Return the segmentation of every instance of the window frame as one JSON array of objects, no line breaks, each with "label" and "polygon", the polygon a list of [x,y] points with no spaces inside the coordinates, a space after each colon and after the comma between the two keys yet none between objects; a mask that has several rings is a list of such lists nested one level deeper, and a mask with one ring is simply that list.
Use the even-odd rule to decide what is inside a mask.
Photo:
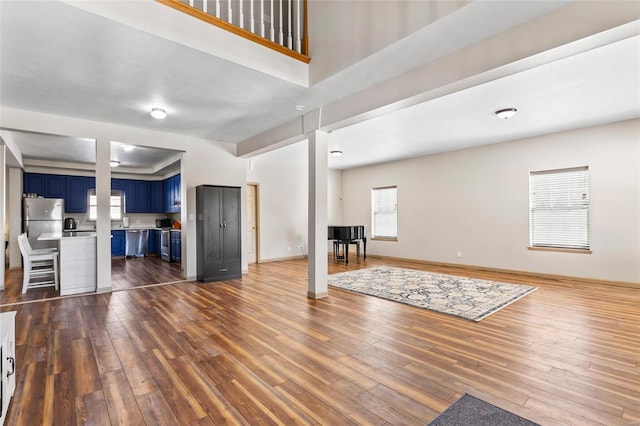
[{"label": "window frame", "polygon": [[[591,203],[589,166],[533,171],[529,171],[529,250],[552,251],[588,254],[592,253],[591,231],[590,227],[591,215]],[[555,176],[554,180],[548,182],[549,187],[543,188],[548,194],[536,197],[534,190],[536,186],[540,186],[541,182],[536,182],[538,176],[558,175],[583,171],[582,176],[577,176],[572,179]],[[549,230],[559,226],[569,230],[558,238]],[[544,212],[553,217],[546,220],[542,219],[535,220],[537,216]],[[536,226],[545,227],[549,229],[536,231]],[[562,220],[558,223],[550,223],[553,218]],[[579,211],[584,211],[584,218],[580,217]],[[571,226],[578,227],[578,231],[569,228]],[[581,192],[581,199],[575,196]],[[545,238],[545,232],[550,234]]]},{"label": "window frame", "polygon": [[[389,185],[387,186],[375,187],[371,188],[371,238],[372,240],[391,241],[398,241],[398,189],[397,185]],[[389,190],[391,189],[395,190],[395,210],[391,213],[395,215],[395,236],[391,235],[376,235],[376,207],[373,203],[376,201],[375,196],[376,191]]]},{"label": "window frame", "polygon": [[[112,190],[110,195],[110,219],[112,222],[117,221],[121,221],[125,214],[125,196],[124,191],[118,190]],[[91,222],[95,222],[97,218],[92,216],[92,206],[95,206],[96,210],[96,217],[97,215],[97,202],[92,204],[92,198],[96,198],[96,193],[95,189],[90,189],[87,193],[87,205],[88,209],[87,214],[87,221]],[[114,197],[118,197],[120,201],[119,212],[119,218],[114,218],[111,214],[113,212],[113,208],[117,206],[112,203]]]}]

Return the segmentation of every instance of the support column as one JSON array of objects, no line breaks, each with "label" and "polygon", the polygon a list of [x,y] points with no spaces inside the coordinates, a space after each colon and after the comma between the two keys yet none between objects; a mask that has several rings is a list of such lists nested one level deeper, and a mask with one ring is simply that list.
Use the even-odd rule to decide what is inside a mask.
[{"label": "support column", "polygon": [[308,133],[308,170],[309,175],[308,184],[308,243],[309,247],[308,254],[308,297],[315,299],[323,298],[328,296],[328,260],[327,256],[328,196],[327,184],[328,176],[328,159],[327,155],[328,135],[325,131],[316,130]]},{"label": "support column", "polygon": [[110,208],[111,182],[110,157],[111,153],[111,144],[109,138],[97,138],[96,143],[96,187],[97,209],[96,231],[97,235],[97,293],[111,292],[111,231]]}]

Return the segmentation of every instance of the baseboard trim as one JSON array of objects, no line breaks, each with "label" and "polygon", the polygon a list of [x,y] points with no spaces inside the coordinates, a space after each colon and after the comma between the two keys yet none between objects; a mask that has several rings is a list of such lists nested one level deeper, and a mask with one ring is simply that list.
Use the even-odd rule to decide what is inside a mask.
[{"label": "baseboard trim", "polygon": [[279,258],[261,259],[256,263],[266,263],[282,261],[290,260],[305,259],[308,257],[305,255],[295,255],[297,256],[292,256]]},{"label": "baseboard trim", "polygon": [[589,278],[582,277],[543,273],[506,269],[481,266],[460,264],[431,261],[416,259],[402,258],[387,256],[383,256],[372,254],[366,255],[371,258],[388,259],[410,262],[437,267],[439,266],[453,268],[457,268],[463,270],[471,270],[501,273],[554,280],[567,282],[572,281],[601,285],[640,289],[640,283]]},{"label": "baseboard trim", "polygon": [[308,291],[308,298],[315,299],[319,299],[328,297],[328,291],[321,292],[317,293],[310,291]]}]

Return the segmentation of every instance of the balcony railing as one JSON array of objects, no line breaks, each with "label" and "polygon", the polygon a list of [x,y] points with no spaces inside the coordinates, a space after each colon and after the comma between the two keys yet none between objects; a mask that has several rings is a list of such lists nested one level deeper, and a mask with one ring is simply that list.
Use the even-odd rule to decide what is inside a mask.
[{"label": "balcony railing", "polygon": [[258,43],[305,62],[309,62],[307,23],[307,0],[155,0],[166,5]]}]

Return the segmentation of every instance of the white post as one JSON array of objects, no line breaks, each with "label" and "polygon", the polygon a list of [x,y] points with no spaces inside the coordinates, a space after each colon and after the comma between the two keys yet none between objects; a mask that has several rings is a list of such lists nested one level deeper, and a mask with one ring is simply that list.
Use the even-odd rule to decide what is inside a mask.
[{"label": "white post", "polygon": [[284,46],[283,31],[283,1],[285,0],[279,0],[279,44],[283,46]]},{"label": "white post", "polygon": [[194,0],[189,0],[189,5],[190,7],[194,7]]},{"label": "white post", "polygon": [[216,0],[216,7],[215,16],[218,18],[220,18],[220,0]]},{"label": "white post", "polygon": [[301,13],[300,0],[296,0],[296,48],[295,50],[299,53],[301,53]]},{"label": "white post", "polygon": [[292,21],[292,13],[293,13],[292,9],[293,5],[292,0],[287,0],[288,2],[288,11],[287,15],[288,19],[288,29],[287,42],[287,46],[289,49],[293,49],[292,40],[292,27],[291,29]]},{"label": "white post", "polygon": [[203,12],[207,13],[208,11],[208,0],[203,0]]},{"label": "white post", "polygon": [[[243,4],[243,0],[239,0],[239,27],[243,29],[244,29],[244,23]],[[248,0],[252,2],[254,0]]]},{"label": "white post", "polygon": [[110,208],[111,182],[111,171],[110,166],[111,144],[109,139],[105,137],[99,137],[96,141],[96,164],[95,168],[96,176],[96,189],[97,209],[96,230],[97,236],[96,240],[97,248],[97,287],[96,291],[99,293],[111,291],[111,231]]},{"label": "white post", "polygon": [[328,197],[327,183],[328,177],[328,156],[327,152],[328,142],[328,134],[320,129],[308,133],[308,247],[308,297],[315,299],[323,298],[328,296],[328,268],[327,239],[328,213],[327,209]]},{"label": "white post", "polygon": [[274,20],[274,6],[273,4],[275,0],[270,0],[270,19],[271,23],[270,34],[270,40],[275,42]]},{"label": "white post", "polygon": [[251,14],[250,21],[250,29],[251,33],[255,34],[255,26],[254,7],[254,0],[249,0],[250,2],[250,16]]},{"label": "white post", "polygon": [[231,0],[229,0],[228,3],[228,21],[229,23],[233,23],[232,18],[232,4]]},{"label": "white post", "polygon": [[264,0],[260,0],[260,16],[261,28],[260,33],[261,37],[265,38],[265,26],[264,19],[265,21],[264,6]]}]

